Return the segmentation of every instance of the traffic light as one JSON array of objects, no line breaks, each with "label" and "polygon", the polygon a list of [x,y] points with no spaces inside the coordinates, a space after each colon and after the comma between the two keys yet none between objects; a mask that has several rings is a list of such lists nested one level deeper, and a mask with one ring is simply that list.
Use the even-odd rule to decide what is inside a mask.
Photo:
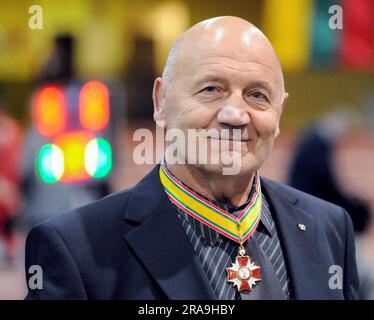
[{"label": "traffic light", "polygon": [[40,178],[47,184],[59,183],[71,183],[104,178],[110,173],[112,166],[112,148],[108,136],[110,121],[110,100],[108,87],[103,82],[97,81],[88,81],[82,85],[72,84],[71,86],[79,86],[78,91],[71,88],[52,85],[47,85],[38,90],[35,96],[33,107],[33,120],[39,134],[49,141],[41,147],[38,154],[37,171]]}]

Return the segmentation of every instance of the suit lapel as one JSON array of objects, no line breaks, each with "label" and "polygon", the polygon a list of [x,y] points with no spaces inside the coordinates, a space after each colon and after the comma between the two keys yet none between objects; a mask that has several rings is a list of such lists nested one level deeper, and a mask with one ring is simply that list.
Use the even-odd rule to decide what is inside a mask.
[{"label": "suit lapel", "polygon": [[[297,207],[298,198],[291,198],[288,193],[284,192],[274,183],[266,179],[261,179],[264,192],[270,202],[275,218],[277,225],[281,243],[283,244],[283,250],[288,268],[289,275],[294,292],[295,299],[321,299],[321,289],[327,285],[321,282],[325,277],[322,276],[323,272],[328,272],[320,265],[316,247],[317,242],[316,236],[317,232],[315,224],[310,214]],[[302,232],[298,226],[300,224],[305,225],[306,230]]]},{"label": "suit lapel", "polygon": [[182,300],[201,299],[216,299],[214,292],[189,241],[181,224],[178,220],[177,214],[164,192],[158,176],[159,165],[157,167],[133,189],[124,219],[134,221],[140,224],[123,236],[152,276],[168,297],[170,299]]}]

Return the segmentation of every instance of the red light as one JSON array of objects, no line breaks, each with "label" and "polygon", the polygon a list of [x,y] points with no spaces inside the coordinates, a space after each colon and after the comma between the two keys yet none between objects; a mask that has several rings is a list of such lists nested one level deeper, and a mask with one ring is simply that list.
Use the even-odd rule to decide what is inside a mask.
[{"label": "red light", "polygon": [[43,88],[36,94],[34,106],[33,110],[34,114],[34,120],[38,131],[41,135],[49,137],[55,135],[64,130],[66,123],[66,115],[65,98],[63,92],[60,87],[54,86],[47,86]]},{"label": "red light", "polygon": [[108,125],[109,119],[109,93],[107,87],[102,82],[96,81],[88,81],[82,88],[80,92],[79,101],[79,116],[82,127],[88,130],[97,131],[104,129]]}]

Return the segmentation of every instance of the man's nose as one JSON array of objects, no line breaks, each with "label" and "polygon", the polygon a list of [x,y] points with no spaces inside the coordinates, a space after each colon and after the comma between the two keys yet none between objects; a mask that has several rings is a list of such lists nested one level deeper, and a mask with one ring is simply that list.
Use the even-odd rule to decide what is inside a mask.
[{"label": "man's nose", "polygon": [[238,127],[244,127],[250,123],[250,116],[248,112],[248,106],[241,93],[235,93],[230,96],[224,103],[221,107],[217,116],[217,121],[223,125],[227,126]]}]

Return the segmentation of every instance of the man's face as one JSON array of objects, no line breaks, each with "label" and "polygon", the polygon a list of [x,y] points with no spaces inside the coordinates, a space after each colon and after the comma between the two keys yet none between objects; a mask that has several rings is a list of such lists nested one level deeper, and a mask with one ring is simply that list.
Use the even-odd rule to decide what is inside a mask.
[{"label": "man's face", "polygon": [[[217,129],[219,133],[221,129],[240,129],[239,141],[229,137],[229,150],[223,152],[229,152],[231,157],[235,153],[240,159],[241,166],[240,173],[254,172],[262,165],[272,148],[275,139],[279,132],[279,122],[282,109],[285,98],[280,70],[272,55],[267,53],[261,45],[254,48],[246,47],[242,50],[228,43],[214,47],[201,49],[184,56],[183,62],[178,64],[172,81],[165,90],[164,106],[165,112],[165,121],[167,129],[177,128],[183,130],[186,137],[188,129],[197,129],[196,141],[201,130]],[[206,137],[208,152],[221,152],[217,148],[217,143],[212,143],[214,139],[223,140],[223,136],[219,134]],[[215,165],[207,163],[195,165],[206,171],[222,173],[222,163]],[[235,151],[235,145],[240,148],[240,152]]]}]

